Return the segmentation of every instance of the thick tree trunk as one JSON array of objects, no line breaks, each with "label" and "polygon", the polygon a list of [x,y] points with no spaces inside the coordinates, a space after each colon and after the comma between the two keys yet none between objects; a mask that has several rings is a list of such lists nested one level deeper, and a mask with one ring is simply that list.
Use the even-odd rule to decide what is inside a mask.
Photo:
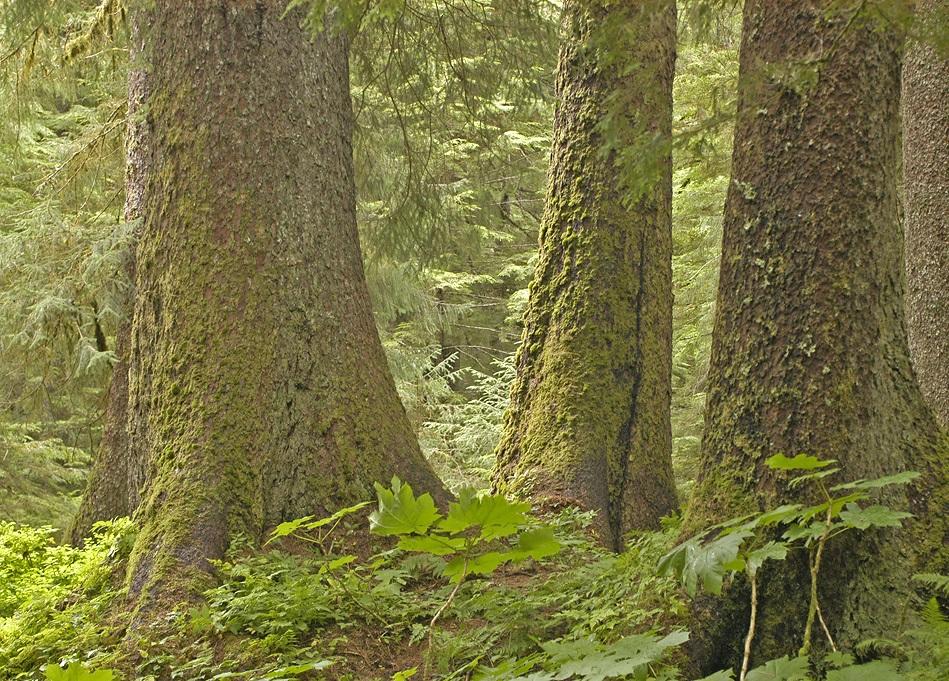
[{"label": "thick tree trunk", "polygon": [[545,214],[541,228],[539,261],[532,286],[510,409],[497,453],[496,485],[504,490],[529,491],[537,498],[578,504],[599,511],[599,531],[605,543],[619,549],[626,530],[658,527],[659,518],[678,508],[671,463],[670,395],[671,384],[671,99],[675,54],[675,5],[671,0],[625,3],[580,0],[567,3],[557,85],[557,108]]},{"label": "thick tree trunk", "polygon": [[[924,396],[944,427],[949,427],[949,190],[949,60],[927,43],[925,30],[923,39],[911,43],[904,58],[903,77],[903,164],[905,229],[906,233],[907,316],[911,355]],[[917,5],[919,19],[925,29],[927,22],[937,19],[937,0],[920,0]]]},{"label": "thick tree trunk", "polygon": [[[131,330],[131,300],[126,304],[127,316],[122,320],[116,334],[115,353],[118,359],[114,367],[108,394],[103,435],[80,507],[65,535],[68,542],[79,545],[87,536],[96,522],[129,515],[139,506],[138,490],[133,479],[133,471],[140,467],[130,466],[130,452],[128,436],[128,359]],[[143,206],[147,161],[145,154],[147,134],[147,120],[140,110],[146,94],[145,72],[137,63],[140,58],[140,34],[134,26],[130,41],[130,58],[133,65],[128,77],[128,122],[126,136],[126,163],[124,219],[138,226]],[[126,275],[131,282],[135,278],[134,255],[136,228],[126,264]]]},{"label": "thick tree trunk", "polygon": [[351,147],[352,125],[346,38],[334,30],[311,40],[295,13],[282,20],[285,1],[184,0],[172,3],[141,3],[133,19],[142,30],[148,87],[145,105],[148,127],[142,232],[136,254],[136,290],[129,365],[129,434],[134,477],[141,480],[140,530],[130,565],[130,595],[143,605],[180,599],[207,570],[208,560],[221,556],[235,533],[258,536],[263,528],[288,518],[325,512],[368,496],[373,482],[396,475],[441,497],[444,489],[422,455],[395,390],[373,320],[357,235]]},{"label": "thick tree trunk", "polygon": [[[801,491],[788,489],[763,463],[772,454],[805,452],[838,461],[845,479],[868,478],[911,468],[927,474],[910,496],[911,510],[923,519],[934,508],[933,526],[912,531],[861,535],[860,540],[831,542],[821,575],[821,608],[838,643],[849,647],[866,636],[896,631],[903,612],[914,555],[932,557],[946,539],[938,505],[945,502],[945,461],[937,451],[937,428],[912,375],[904,325],[902,244],[897,194],[900,70],[900,42],[891,29],[854,13],[860,2],[829,12],[830,0],[813,4],[768,0],[749,0],[745,3],[732,179],[726,203],[717,314],[714,329],[701,471],[687,524],[696,529],[748,511],[799,499]],[[795,651],[801,646],[809,581],[804,561],[795,558],[763,576],[759,591],[760,614],[753,663]],[[693,655],[708,671],[736,662],[747,623],[747,594],[739,587],[699,608],[693,623]],[[907,500],[896,495],[886,501],[905,506]]]}]

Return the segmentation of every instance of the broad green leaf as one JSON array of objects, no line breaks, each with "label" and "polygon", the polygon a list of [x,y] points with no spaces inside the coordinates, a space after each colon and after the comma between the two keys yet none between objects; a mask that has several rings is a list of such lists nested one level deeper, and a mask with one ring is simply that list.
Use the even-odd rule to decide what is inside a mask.
[{"label": "broad green leaf", "polygon": [[353,562],[358,558],[354,555],[345,555],[328,562],[324,566],[327,571],[333,571],[337,569]]},{"label": "broad green leaf", "polygon": [[311,515],[302,517],[279,524],[271,533],[270,537],[265,545],[268,544],[278,538],[288,536],[300,529],[304,525],[315,517]]},{"label": "broad green leaf", "polygon": [[530,508],[529,504],[509,501],[501,495],[492,495],[478,496],[471,490],[463,490],[459,495],[459,500],[450,505],[448,514],[439,524],[439,529],[451,533],[456,534],[475,527],[480,527],[480,539],[489,540],[509,536],[517,532],[518,528],[526,522],[526,513]]},{"label": "broad green leaf", "polygon": [[48,664],[45,670],[46,679],[49,681],[112,681],[114,678],[114,671],[109,669],[94,671],[87,670],[84,665],[78,662],[71,662],[65,670],[56,664]]},{"label": "broad green leaf", "polygon": [[788,547],[786,544],[772,541],[759,548],[752,551],[746,556],[747,570],[751,575],[755,575],[766,560],[784,560],[788,552]]},{"label": "broad green leaf", "polygon": [[876,489],[895,484],[906,484],[920,477],[920,473],[913,471],[908,471],[870,480],[859,480],[837,485],[831,488],[831,491],[837,491],[853,489],[859,489],[863,490]]},{"label": "broad green leaf", "polygon": [[471,559],[468,565],[468,573],[485,575],[493,573],[500,565],[513,559],[513,552],[505,552],[491,551],[477,556]]},{"label": "broad green leaf", "polygon": [[298,676],[305,673],[324,669],[333,665],[333,661],[329,660],[320,660],[288,666],[278,669],[267,674],[262,678],[274,681],[280,681],[285,678]]},{"label": "broad green leaf", "polygon": [[782,538],[790,542],[803,541],[808,543],[820,537],[825,531],[827,524],[821,521],[817,521],[806,525],[800,524],[795,524],[791,526],[783,533]]},{"label": "broad green leaf", "polygon": [[788,483],[789,488],[793,489],[809,481],[821,479],[828,477],[837,473],[840,469],[836,467],[825,470],[799,476],[791,479]]},{"label": "broad green leaf", "polygon": [[898,681],[904,677],[899,673],[896,663],[890,660],[876,660],[868,663],[845,667],[827,672],[826,681]]},{"label": "broad green leaf", "polygon": [[398,547],[403,550],[430,554],[440,556],[449,555],[463,550],[465,546],[465,539],[460,537],[455,538],[438,535],[430,535],[418,536],[413,535],[409,536],[402,536],[399,541]]},{"label": "broad green leaf", "polygon": [[552,655],[552,659],[560,665],[553,678],[558,679],[568,679],[577,676],[587,681],[603,681],[607,679],[620,678],[642,673],[648,664],[658,661],[668,648],[680,645],[689,638],[686,632],[679,631],[672,633],[661,639],[649,634],[628,636],[607,647],[603,647],[588,640],[571,644],[562,644],[553,649],[544,646]]},{"label": "broad green leaf", "polygon": [[734,681],[735,678],[733,670],[721,670],[696,681]]},{"label": "broad green leaf", "polygon": [[315,529],[335,522],[362,509],[371,503],[366,501],[339,510],[330,516],[325,517],[305,524],[305,529]]},{"label": "broad green leaf", "polygon": [[370,515],[370,528],[373,533],[384,536],[412,534],[424,534],[441,516],[437,511],[432,497],[427,493],[416,498],[409,483],[404,484],[397,478],[393,478],[390,490],[376,482],[375,486],[378,496],[379,508]]},{"label": "broad green leaf", "polygon": [[392,677],[391,681],[406,681],[416,675],[418,671],[418,667],[414,667],[395,673]]},{"label": "broad green leaf", "polygon": [[850,654],[840,651],[832,651],[826,655],[825,660],[830,667],[837,668],[848,666],[854,664],[854,657]]},{"label": "broad green leaf", "polygon": [[903,520],[913,517],[911,513],[896,511],[882,505],[875,505],[861,508],[855,504],[850,504],[840,512],[840,519],[845,526],[863,530],[873,527],[900,527]]},{"label": "broad green leaf", "polygon": [[782,454],[778,454],[767,459],[765,463],[771,468],[777,470],[813,470],[826,467],[836,462],[834,459],[825,460],[821,460],[814,456],[803,454],[799,454],[790,458]]},{"label": "broad green leaf", "polygon": [[699,547],[692,556],[685,569],[685,586],[691,595],[695,594],[699,580],[701,580],[703,588],[710,593],[717,595],[721,593],[724,575],[729,571],[726,565],[735,561],[745,539],[753,535],[752,531],[739,531],[718,538]]},{"label": "broad green leaf", "polygon": [[519,536],[514,552],[515,556],[513,560],[522,560],[528,558],[539,560],[557,554],[561,548],[560,542],[555,538],[553,528],[546,526],[522,532]]},{"label": "broad green leaf", "polygon": [[768,662],[763,665],[749,671],[745,681],[808,681],[808,658],[803,656],[790,659],[786,656]]},{"label": "broad green leaf", "polygon": [[763,513],[746,525],[750,528],[755,527],[765,527],[786,522],[791,519],[795,518],[798,514],[802,507],[799,503],[798,504],[783,505]]}]

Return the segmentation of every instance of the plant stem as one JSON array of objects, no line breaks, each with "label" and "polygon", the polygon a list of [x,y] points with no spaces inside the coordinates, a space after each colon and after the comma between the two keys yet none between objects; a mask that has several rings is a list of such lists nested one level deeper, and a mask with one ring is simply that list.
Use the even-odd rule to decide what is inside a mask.
[{"label": "plant stem", "polygon": [[463,582],[467,573],[468,559],[466,555],[462,570],[458,581],[449,596],[432,618],[429,625],[428,643],[425,658],[422,681],[428,681],[430,677],[430,666],[433,644],[434,626],[440,617],[453,601]]},{"label": "plant stem", "polygon": [[822,484],[822,490],[828,499],[828,507],[826,517],[826,527],[819,539],[813,561],[809,561],[811,581],[809,608],[805,627],[803,644],[800,650],[800,655],[806,655],[810,653],[812,632],[815,617],[819,617],[823,629],[832,647],[836,652],[836,647],[820,611],[818,599],[818,580],[823,551],[831,531],[833,504]]},{"label": "plant stem", "polygon": [[744,644],[744,650],[739,681],[745,681],[749,666],[752,644],[755,633],[758,603],[756,574],[750,574],[751,590],[751,610],[749,627]]}]

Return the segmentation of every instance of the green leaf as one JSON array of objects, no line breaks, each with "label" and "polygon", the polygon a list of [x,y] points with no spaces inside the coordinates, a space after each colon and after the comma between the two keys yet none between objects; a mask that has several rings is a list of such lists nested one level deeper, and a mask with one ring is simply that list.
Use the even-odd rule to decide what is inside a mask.
[{"label": "green leaf", "polygon": [[827,672],[826,681],[898,681],[904,677],[898,671],[896,663],[890,660],[876,660],[868,663],[845,667]]},{"label": "green leaf", "polygon": [[315,529],[335,522],[362,509],[371,503],[366,501],[339,510],[330,516],[322,518],[312,522],[306,523],[305,529]]},{"label": "green leaf", "polygon": [[696,681],[734,681],[734,672],[731,670],[721,670]]},{"label": "green leaf", "polygon": [[858,489],[863,490],[876,489],[895,484],[906,484],[920,477],[920,473],[913,471],[908,471],[870,480],[859,480],[841,484],[831,488],[831,491],[836,491],[852,489]]},{"label": "green leaf", "polygon": [[273,681],[280,681],[289,677],[294,677],[312,671],[316,671],[324,669],[332,665],[334,661],[328,660],[318,660],[289,666],[280,668],[266,674],[263,678]]},{"label": "green leaf", "polygon": [[832,651],[826,655],[825,660],[830,667],[837,668],[849,666],[854,663],[854,657],[850,654],[840,651]]},{"label": "green leaf", "polygon": [[415,676],[418,671],[418,667],[413,667],[408,669],[397,672],[393,675],[391,681],[406,681],[410,678]]},{"label": "green leaf", "polygon": [[114,677],[114,671],[110,669],[91,671],[85,668],[85,666],[78,662],[73,662],[64,670],[59,665],[51,664],[47,665],[45,672],[46,677],[48,681],[112,681]]},{"label": "green leaf", "polygon": [[410,536],[402,536],[399,541],[398,547],[403,550],[424,553],[439,556],[449,555],[463,550],[465,546],[465,538],[454,538],[438,535],[434,535],[416,536],[412,535]]},{"label": "green leaf", "polygon": [[840,469],[836,467],[829,469],[799,476],[791,479],[788,483],[789,488],[793,489],[809,481],[820,479],[836,474]]},{"label": "green leaf", "polygon": [[784,505],[763,513],[746,525],[748,527],[765,527],[786,522],[791,519],[795,518],[799,513],[802,507],[799,503],[798,504]]},{"label": "green leaf", "polygon": [[807,681],[808,667],[808,659],[805,655],[791,659],[786,656],[768,662],[750,671],[746,677],[746,681]]},{"label": "green leaf", "polygon": [[553,527],[545,526],[523,532],[519,535],[517,544],[514,552],[515,556],[513,560],[517,561],[529,558],[539,560],[557,554],[561,548],[560,542],[555,538]]},{"label": "green leaf", "polygon": [[826,460],[821,460],[814,456],[803,454],[799,454],[791,458],[789,458],[782,454],[778,454],[767,459],[765,463],[771,468],[777,470],[813,470],[826,467],[836,462],[834,459]]},{"label": "green leaf", "polygon": [[862,508],[855,504],[848,504],[846,508],[840,512],[840,519],[845,526],[861,530],[865,530],[871,527],[900,527],[903,520],[914,517],[910,513],[895,511],[885,506],[875,505]]},{"label": "green leaf", "polygon": [[271,533],[270,537],[265,545],[279,538],[291,535],[297,531],[306,523],[315,517],[310,515],[279,524]]},{"label": "green leaf", "polygon": [[441,516],[437,511],[432,497],[427,493],[416,498],[409,483],[403,484],[398,478],[393,477],[390,490],[383,487],[378,483],[375,484],[379,506],[370,516],[370,528],[373,533],[383,536],[413,534],[424,534]]},{"label": "green leaf", "polygon": [[746,556],[747,570],[751,575],[755,575],[765,561],[770,560],[783,560],[787,557],[788,549],[787,544],[772,541],[757,549],[752,551]]},{"label": "green leaf", "polygon": [[501,495],[492,495],[478,496],[473,490],[467,489],[460,492],[458,501],[450,504],[447,517],[440,522],[439,529],[451,533],[456,534],[475,527],[480,527],[480,538],[485,541],[513,535],[526,521],[526,512],[530,509],[530,504],[511,502]]}]

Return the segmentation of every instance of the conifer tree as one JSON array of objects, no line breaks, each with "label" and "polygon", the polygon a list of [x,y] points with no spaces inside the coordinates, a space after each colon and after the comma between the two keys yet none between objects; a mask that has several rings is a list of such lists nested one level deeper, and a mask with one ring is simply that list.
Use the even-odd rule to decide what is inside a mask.
[{"label": "conifer tree", "polygon": [[[717,313],[714,327],[702,458],[688,525],[701,528],[744,513],[804,499],[763,463],[771,455],[807,453],[836,461],[845,479],[871,478],[908,469],[925,474],[908,497],[886,499],[889,506],[908,508],[920,519],[907,533],[881,532],[829,545],[820,582],[820,606],[838,646],[848,648],[867,637],[897,630],[908,600],[908,574],[922,561],[936,562],[944,548],[945,458],[939,451],[937,427],[913,378],[903,317],[902,248],[897,189],[901,39],[892,27],[872,19],[864,3],[787,3],[782,0],[750,0],[745,4],[732,178],[726,202]],[[752,663],[797,652],[806,614],[809,574],[804,556],[793,556],[777,571],[759,576],[759,620]],[[735,663],[747,622],[747,594],[739,586],[699,607],[692,625],[693,657],[707,670]]]},{"label": "conifer tree", "polygon": [[136,517],[140,526],[129,570],[130,597],[149,607],[184,597],[236,534],[258,536],[263,529],[288,518],[327,512],[366,497],[374,481],[396,475],[443,498],[443,487],[423,458],[395,390],[373,321],[356,228],[351,139],[352,125],[346,34],[331,27],[312,39],[295,12],[282,19],[285,3],[275,0],[248,2],[191,0],[172,3],[138,3],[132,9],[133,35],[140,37],[146,88],[141,106],[148,128],[141,146],[141,231],[135,254],[135,294],[128,365],[128,424],[130,481],[142,498]]},{"label": "conifer tree", "polygon": [[557,108],[538,263],[532,284],[510,407],[497,456],[496,485],[504,490],[529,491],[536,497],[575,503],[599,511],[598,528],[603,542],[619,550],[626,530],[658,527],[659,519],[677,507],[671,462],[670,399],[671,367],[671,99],[675,52],[675,5],[669,0],[628,3],[577,0],[566,5],[557,84]]}]

